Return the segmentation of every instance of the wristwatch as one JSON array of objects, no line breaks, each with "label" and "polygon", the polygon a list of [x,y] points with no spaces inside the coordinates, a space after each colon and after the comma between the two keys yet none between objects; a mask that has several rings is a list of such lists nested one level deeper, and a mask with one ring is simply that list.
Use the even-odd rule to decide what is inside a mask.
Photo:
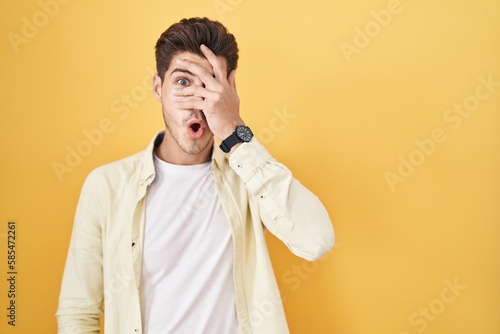
[{"label": "wristwatch", "polygon": [[240,125],[236,127],[236,129],[231,135],[221,142],[220,146],[219,146],[222,151],[226,153],[230,152],[231,148],[238,143],[247,142],[248,142],[253,138],[253,134],[249,127],[241,125]]}]

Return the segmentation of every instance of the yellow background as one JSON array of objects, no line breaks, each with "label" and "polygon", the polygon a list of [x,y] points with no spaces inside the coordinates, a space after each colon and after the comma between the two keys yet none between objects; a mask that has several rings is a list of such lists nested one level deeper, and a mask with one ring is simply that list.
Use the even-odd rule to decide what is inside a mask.
[{"label": "yellow background", "polygon": [[[271,235],[268,242],[292,334],[431,334],[500,333],[500,87],[480,88],[480,78],[500,83],[500,4],[499,0],[459,1],[402,0],[322,1],[207,0],[203,1],[118,1],[72,0],[44,12],[38,0],[0,2],[1,119],[0,124],[0,333],[57,333],[55,314],[61,277],[72,226],[74,210],[84,178],[95,167],[142,150],[163,124],[158,103],[143,85],[149,83],[154,66],[153,45],[166,27],[184,17],[205,16],[222,21],[238,39],[241,57],[237,79],[243,117],[276,158],[290,167],[298,178],[322,199],[332,218],[337,237],[336,247],[324,260],[310,264],[292,255]],[[17,254],[18,266],[17,327],[7,326],[6,233],[9,219],[18,222]],[[57,178],[53,163],[66,164],[67,149],[79,149],[88,154]],[[101,140],[88,147],[84,133],[100,127],[108,129]],[[475,107],[467,118],[446,111],[466,101]],[[434,130],[441,131],[441,143],[431,138]],[[426,155],[415,141],[428,143]],[[399,166],[413,158],[413,169]],[[482,99],[474,106],[477,88]],[[23,26],[38,23],[33,31]],[[447,286],[459,284],[455,293]],[[360,35],[367,28],[370,35]]]}]

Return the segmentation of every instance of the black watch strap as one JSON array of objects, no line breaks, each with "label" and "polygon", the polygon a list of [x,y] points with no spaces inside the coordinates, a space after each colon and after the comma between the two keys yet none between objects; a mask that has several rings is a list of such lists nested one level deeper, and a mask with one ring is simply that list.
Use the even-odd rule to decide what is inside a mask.
[{"label": "black watch strap", "polygon": [[242,142],[241,141],[238,137],[235,131],[231,135],[221,142],[220,146],[219,146],[221,150],[225,153],[226,153],[230,152],[231,148],[238,143]]},{"label": "black watch strap", "polygon": [[235,130],[231,135],[221,142],[220,147],[222,151],[226,153],[230,152],[231,148],[238,143],[247,142],[248,142],[253,138],[253,134],[249,127],[242,125],[238,125]]}]

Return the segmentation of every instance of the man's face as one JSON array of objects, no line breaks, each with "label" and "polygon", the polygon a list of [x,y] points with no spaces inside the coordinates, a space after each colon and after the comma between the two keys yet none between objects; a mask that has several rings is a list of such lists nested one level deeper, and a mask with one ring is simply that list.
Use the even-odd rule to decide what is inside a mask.
[{"label": "man's face", "polygon": [[207,59],[192,53],[186,52],[182,52],[173,57],[169,67],[165,73],[163,83],[158,75],[155,76],[153,86],[154,94],[157,100],[161,102],[162,106],[163,117],[166,125],[166,140],[171,140],[185,153],[192,155],[202,154],[211,149],[213,141],[213,134],[206,122],[205,116],[201,110],[189,110],[176,108],[175,103],[181,101],[188,99],[201,99],[200,97],[194,96],[185,97],[173,96],[172,89],[185,87],[191,85],[203,85],[202,81],[196,76],[176,64],[176,60],[181,58],[186,59],[203,67],[213,75],[213,69]]}]

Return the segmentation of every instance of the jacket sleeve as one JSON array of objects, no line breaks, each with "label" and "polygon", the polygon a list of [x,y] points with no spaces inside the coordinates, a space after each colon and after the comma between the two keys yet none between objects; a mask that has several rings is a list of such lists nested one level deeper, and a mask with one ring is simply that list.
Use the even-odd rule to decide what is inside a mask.
[{"label": "jacket sleeve", "polygon": [[232,169],[242,178],[249,193],[259,204],[261,220],[265,227],[285,244],[296,255],[310,261],[317,260],[328,252],[333,246],[335,238],[333,228],[328,214],[324,206],[316,196],[293,177],[291,171],[281,163],[277,162],[255,137],[250,142],[241,144],[230,156],[229,163]]},{"label": "jacket sleeve", "polygon": [[100,319],[103,315],[102,306],[104,293],[103,288],[102,250],[101,227],[97,218],[99,209],[98,184],[95,176],[91,173],[85,182],[80,197],[75,216],[72,234],[62,281],[57,314],[59,334],[100,333]]}]

